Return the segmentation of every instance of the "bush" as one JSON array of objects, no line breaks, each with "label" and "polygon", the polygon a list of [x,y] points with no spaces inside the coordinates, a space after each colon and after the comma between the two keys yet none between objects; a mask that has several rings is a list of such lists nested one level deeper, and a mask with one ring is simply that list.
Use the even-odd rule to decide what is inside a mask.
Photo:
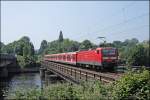
[{"label": "bush", "polygon": [[6,100],[40,100],[41,94],[41,93],[40,89],[36,88],[35,87],[30,89],[29,88],[25,89],[20,87],[16,89],[15,92],[12,93],[8,95],[7,96]]},{"label": "bush", "polygon": [[100,82],[96,81],[94,82],[84,82],[80,85],[76,85],[68,83],[62,83],[64,84],[59,83],[55,84],[51,84],[51,85],[44,88],[42,92],[38,89],[35,88],[26,90],[18,89],[15,93],[15,95],[10,98],[12,99],[16,99],[35,100],[66,100],[86,100],[88,99],[93,100],[98,100],[100,99],[105,100],[109,99],[109,95],[108,97],[109,92],[107,92],[108,90],[109,89],[103,86]]},{"label": "bush", "polygon": [[26,64],[25,60],[23,56],[18,55],[17,58],[18,65],[22,68],[24,68]]},{"label": "bush", "polygon": [[44,89],[44,98],[46,98],[50,100],[58,100],[63,99],[64,100],[65,99],[70,100],[74,99],[78,99],[74,90],[75,89],[74,86],[70,85],[72,84],[68,84],[64,83],[66,84],[61,84],[53,85],[49,86]]},{"label": "bush", "polygon": [[34,68],[36,64],[36,60],[35,62],[34,57],[26,56],[26,57],[18,55],[17,56],[17,60],[18,64],[21,68],[25,68],[29,67],[29,68],[33,66]]},{"label": "bush", "polygon": [[114,95],[112,95],[115,100],[117,99],[121,100],[119,99],[123,100],[121,99],[141,99],[146,100],[150,99],[150,74],[148,70],[145,70],[141,72],[134,72],[134,73],[130,71],[131,72],[129,72],[120,79],[114,83],[116,84],[113,85],[113,89],[112,94]]}]

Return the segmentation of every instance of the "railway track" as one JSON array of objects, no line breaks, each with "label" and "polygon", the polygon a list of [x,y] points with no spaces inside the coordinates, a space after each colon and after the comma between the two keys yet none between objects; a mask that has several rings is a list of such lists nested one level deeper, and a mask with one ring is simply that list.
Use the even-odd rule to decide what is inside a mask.
[{"label": "railway track", "polygon": [[69,65],[62,64],[54,62],[44,61],[42,61],[42,66],[46,67],[46,69],[55,73],[56,74],[61,75],[66,78],[69,79],[70,79],[77,82],[78,83],[80,83],[82,81],[88,81],[97,80],[101,81],[105,83],[110,83],[118,79],[118,78],[122,75],[114,73],[108,73],[110,72],[105,73],[93,71],[86,69],[84,69],[77,67]]}]

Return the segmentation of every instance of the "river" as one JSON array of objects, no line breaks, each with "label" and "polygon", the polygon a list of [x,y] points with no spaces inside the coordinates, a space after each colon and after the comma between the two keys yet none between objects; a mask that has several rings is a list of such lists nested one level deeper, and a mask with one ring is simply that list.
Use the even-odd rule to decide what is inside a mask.
[{"label": "river", "polygon": [[[13,76],[10,78],[6,80],[1,81],[1,89],[0,87],[1,92],[0,90],[1,94],[5,97],[1,97],[0,100],[4,98],[8,98],[6,97],[13,95],[17,89],[21,89],[26,90],[32,88],[37,88],[41,89],[41,88],[44,84],[43,85],[43,80],[41,80],[40,75],[40,73],[21,73],[23,74],[18,74]],[[59,82],[59,80],[54,80],[56,81],[52,83]]]}]

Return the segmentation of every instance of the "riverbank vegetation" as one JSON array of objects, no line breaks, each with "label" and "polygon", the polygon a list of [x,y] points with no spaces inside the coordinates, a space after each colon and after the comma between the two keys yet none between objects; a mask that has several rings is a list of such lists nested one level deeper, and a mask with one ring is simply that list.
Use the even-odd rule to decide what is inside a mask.
[{"label": "riverbank vegetation", "polygon": [[17,59],[18,65],[19,66],[22,68],[30,66],[35,66],[36,62],[37,58],[36,60],[37,56],[36,58],[35,53],[34,47],[31,41],[30,42],[30,38],[26,36],[22,37],[22,38],[18,40],[13,42],[6,45],[2,44],[1,51],[1,53],[6,53],[16,55]]},{"label": "riverbank vegetation", "polygon": [[150,98],[150,81],[149,76],[150,78],[150,73],[149,71],[144,69],[145,70],[135,71],[137,72],[130,71],[126,73],[118,80],[112,83],[108,84],[102,84],[102,83],[98,81],[90,82],[83,82],[79,85],[77,85],[69,83],[65,83],[51,84],[43,89],[41,92],[41,90],[37,88],[33,88],[25,91],[25,89],[18,89],[13,96],[7,97],[11,99],[15,99],[36,100],[130,100],[149,100]]}]

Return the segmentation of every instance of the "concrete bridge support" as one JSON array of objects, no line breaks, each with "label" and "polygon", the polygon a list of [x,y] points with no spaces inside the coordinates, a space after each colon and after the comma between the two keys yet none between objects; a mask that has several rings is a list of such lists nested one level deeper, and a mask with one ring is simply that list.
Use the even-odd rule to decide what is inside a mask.
[{"label": "concrete bridge support", "polygon": [[52,83],[53,83],[53,81],[58,79],[58,76],[51,72],[52,71],[47,71],[45,68],[41,67],[40,70],[40,74],[41,78],[45,84],[47,86]]},{"label": "concrete bridge support", "polygon": [[0,71],[0,78],[7,78],[8,76],[8,72],[7,67],[3,67],[5,68],[1,68]]},{"label": "concrete bridge support", "polygon": [[0,52],[0,61],[1,59],[0,64],[0,77],[3,78],[7,78],[9,73],[14,72],[16,72],[17,67],[16,69],[17,61],[17,60],[15,56],[10,54],[1,54]]},{"label": "concrete bridge support", "polygon": [[49,71],[45,71],[45,78],[46,86],[47,86],[52,83],[55,79],[57,79],[58,76],[53,73]]},{"label": "concrete bridge support", "polygon": [[43,78],[45,77],[45,73],[46,69],[42,67],[40,69],[40,77]]}]

